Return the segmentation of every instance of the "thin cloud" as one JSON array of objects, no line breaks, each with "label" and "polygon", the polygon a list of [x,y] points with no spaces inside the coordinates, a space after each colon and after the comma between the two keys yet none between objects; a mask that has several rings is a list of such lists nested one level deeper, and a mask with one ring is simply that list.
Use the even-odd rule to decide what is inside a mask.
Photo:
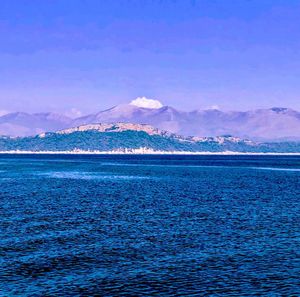
[{"label": "thin cloud", "polygon": [[1,116],[5,115],[9,113],[9,111],[5,110],[0,110],[0,116]]},{"label": "thin cloud", "polygon": [[82,112],[79,110],[75,108],[72,108],[66,112],[65,111],[65,115],[71,118],[76,118],[82,116]]}]

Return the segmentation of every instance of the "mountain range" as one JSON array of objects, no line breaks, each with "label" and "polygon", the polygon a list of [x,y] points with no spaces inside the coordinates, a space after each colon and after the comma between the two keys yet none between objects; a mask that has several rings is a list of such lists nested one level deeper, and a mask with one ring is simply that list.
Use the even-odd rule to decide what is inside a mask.
[{"label": "mountain range", "polygon": [[300,112],[287,108],[280,108],[276,107],[268,109],[259,109],[247,111],[223,111],[215,109],[201,110],[189,111],[191,112],[181,111],[169,106],[164,106],[152,108],[130,104],[121,104],[106,110],[73,119],[60,114],[50,113],[42,113],[30,114],[21,112],[11,113],[0,117],[0,135],[15,136],[31,136],[45,132],[52,132],[82,125],[101,123],[114,123],[118,122],[140,124],[148,124],[160,129],[185,136],[212,137],[223,135],[232,135],[242,138],[246,138],[257,141],[277,141],[300,140]]}]

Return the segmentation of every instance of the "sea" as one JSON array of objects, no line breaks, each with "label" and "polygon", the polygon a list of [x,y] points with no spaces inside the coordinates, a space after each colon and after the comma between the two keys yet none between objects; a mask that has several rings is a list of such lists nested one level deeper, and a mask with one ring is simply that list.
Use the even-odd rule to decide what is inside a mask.
[{"label": "sea", "polygon": [[200,156],[100,155],[0,155],[0,296],[300,296],[300,156]]}]

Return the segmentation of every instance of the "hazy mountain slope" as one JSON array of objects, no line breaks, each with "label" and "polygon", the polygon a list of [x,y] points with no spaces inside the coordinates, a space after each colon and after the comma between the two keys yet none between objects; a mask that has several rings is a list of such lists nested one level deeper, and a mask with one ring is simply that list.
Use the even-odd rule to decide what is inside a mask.
[{"label": "hazy mountain slope", "polygon": [[18,112],[16,113],[11,113],[0,117],[0,135],[21,136],[28,136],[35,135],[42,132],[47,131],[56,131],[68,127],[72,126],[72,119],[65,116],[53,113],[41,113],[31,114]]},{"label": "hazy mountain slope", "polygon": [[229,136],[225,137],[212,137],[208,138],[190,137],[184,137],[164,131],[159,130],[148,125],[138,125],[126,123],[117,123],[113,124],[103,124],[87,125],[60,131],[53,133],[46,133],[33,137],[14,138],[6,137],[0,137],[0,151],[9,151],[13,150],[30,151],[57,151],[90,150],[104,151],[146,148],[163,151],[184,151],[197,152],[201,151],[220,152],[225,151],[248,152],[300,152],[300,143],[256,143],[238,138]]},{"label": "hazy mountain slope", "polygon": [[243,112],[225,112],[217,110],[210,110],[195,112],[190,118],[189,125],[182,127],[181,133],[185,134],[190,132],[194,135],[208,135],[212,136],[225,134],[229,134],[244,138],[270,140],[285,138],[287,139],[300,138],[300,113],[289,109],[283,109],[274,108],[270,109],[265,109]]},{"label": "hazy mountain slope", "polygon": [[153,109],[140,107],[128,104],[123,105],[119,105],[107,110],[99,112],[95,114],[79,118],[73,122],[75,125],[79,125],[93,123],[103,123],[124,122],[146,124],[148,124],[159,127],[157,128],[168,130],[175,133],[180,131],[180,127],[177,124],[183,120],[186,113],[178,111],[170,107],[165,106],[157,109]]}]

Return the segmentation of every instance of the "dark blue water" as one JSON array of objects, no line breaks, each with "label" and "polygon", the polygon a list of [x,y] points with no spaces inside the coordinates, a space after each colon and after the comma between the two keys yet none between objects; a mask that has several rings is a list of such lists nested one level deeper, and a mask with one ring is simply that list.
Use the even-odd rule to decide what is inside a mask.
[{"label": "dark blue water", "polygon": [[7,156],[1,155],[0,163],[0,296],[242,296],[300,296],[300,157],[190,156],[153,157],[147,156]]}]

